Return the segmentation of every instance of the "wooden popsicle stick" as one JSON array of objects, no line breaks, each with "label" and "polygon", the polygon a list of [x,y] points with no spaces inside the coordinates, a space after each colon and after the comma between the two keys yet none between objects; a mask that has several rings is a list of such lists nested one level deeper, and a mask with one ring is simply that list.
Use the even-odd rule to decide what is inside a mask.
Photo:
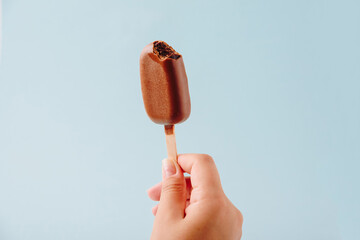
[{"label": "wooden popsicle stick", "polygon": [[176,141],[175,134],[174,125],[165,125],[164,128],[165,128],[166,142],[168,155],[168,159],[172,159],[173,161],[177,162],[177,154]]}]

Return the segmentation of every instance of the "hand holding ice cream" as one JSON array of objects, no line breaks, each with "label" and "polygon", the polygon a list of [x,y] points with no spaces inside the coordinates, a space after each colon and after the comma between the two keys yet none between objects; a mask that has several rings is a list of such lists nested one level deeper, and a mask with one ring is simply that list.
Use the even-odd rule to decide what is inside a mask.
[{"label": "hand holding ice cream", "polygon": [[[181,154],[178,158],[178,164],[166,159],[163,162],[163,181],[148,190],[148,194],[151,199],[155,201],[159,201],[159,204],[152,209],[155,216],[156,214],[151,240],[185,240],[189,239],[204,240],[240,240],[242,233],[242,224],[243,220],[241,212],[235,207],[225,195],[221,186],[220,178],[215,164],[213,160],[210,156],[202,154]],[[192,176],[184,178],[183,171],[188,173]]]}]

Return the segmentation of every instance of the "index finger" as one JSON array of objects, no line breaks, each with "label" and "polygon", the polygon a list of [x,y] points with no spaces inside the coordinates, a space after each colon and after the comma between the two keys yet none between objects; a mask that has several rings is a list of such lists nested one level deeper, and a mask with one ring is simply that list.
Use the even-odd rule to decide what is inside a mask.
[{"label": "index finger", "polygon": [[219,174],[216,167],[215,163],[211,156],[204,154],[179,154],[178,157],[178,163],[184,171],[191,175],[191,180],[194,191],[197,188],[201,188],[205,192],[217,192],[222,191],[222,189]]}]

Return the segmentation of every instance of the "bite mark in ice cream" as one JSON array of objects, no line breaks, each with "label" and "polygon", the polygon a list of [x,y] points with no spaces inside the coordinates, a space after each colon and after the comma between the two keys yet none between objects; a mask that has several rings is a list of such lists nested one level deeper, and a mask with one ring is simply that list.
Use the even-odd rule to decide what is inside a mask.
[{"label": "bite mark in ice cream", "polygon": [[182,56],[178,53],[170,46],[165,42],[163,41],[154,41],[153,44],[153,52],[161,59],[171,58],[173,59],[177,59]]}]

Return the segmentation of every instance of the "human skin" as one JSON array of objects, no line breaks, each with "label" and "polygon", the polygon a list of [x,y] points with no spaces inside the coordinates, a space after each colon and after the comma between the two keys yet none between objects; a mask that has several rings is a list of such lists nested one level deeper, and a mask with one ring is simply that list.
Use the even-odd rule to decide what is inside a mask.
[{"label": "human skin", "polygon": [[[230,201],[224,193],[221,184],[219,175],[215,164],[213,160],[209,155],[201,154],[182,154],[178,156],[178,164],[168,159],[164,159],[162,165],[162,171],[163,177],[162,181],[149,189],[148,194],[151,199],[160,203],[151,210],[155,217],[151,240],[219,240],[240,240],[242,233],[242,229],[243,217],[241,213]],[[191,177],[184,177],[183,172],[189,173]]]}]

